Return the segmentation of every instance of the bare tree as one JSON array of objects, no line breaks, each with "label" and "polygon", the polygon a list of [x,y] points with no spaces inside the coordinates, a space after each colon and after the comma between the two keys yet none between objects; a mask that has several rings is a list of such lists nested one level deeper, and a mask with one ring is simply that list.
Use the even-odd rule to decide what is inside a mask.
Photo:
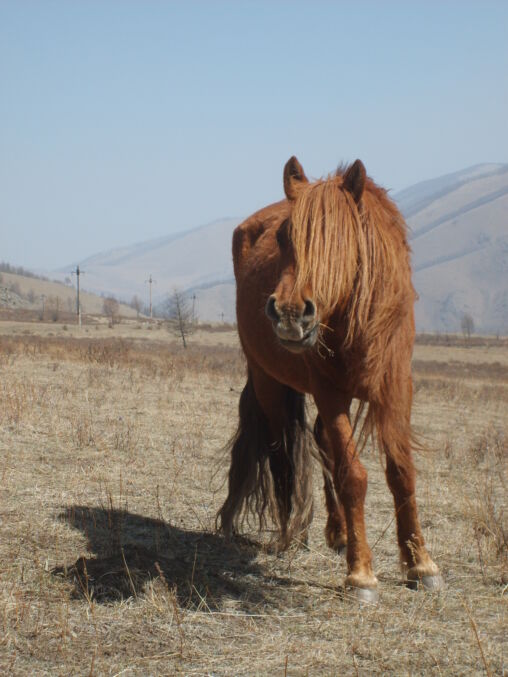
[{"label": "bare tree", "polygon": [[472,316],[468,313],[463,313],[461,321],[461,328],[467,345],[469,343],[471,335],[474,331],[474,321]]},{"label": "bare tree", "polygon": [[22,294],[20,286],[18,282],[16,281],[15,281],[10,283],[9,288],[11,292],[19,296]]},{"label": "bare tree", "polygon": [[136,295],[134,295],[130,303],[131,308],[132,308],[136,311],[138,319],[143,306],[143,303],[141,299]]},{"label": "bare tree", "polygon": [[182,291],[175,289],[172,295],[167,296],[162,305],[162,314],[168,321],[168,330],[176,335],[181,337],[184,349],[187,347],[187,337],[194,332],[195,326],[191,301]]},{"label": "bare tree", "polygon": [[45,303],[46,309],[49,313],[50,317],[53,322],[58,322],[60,315],[60,301],[59,297],[54,295],[49,295],[46,299]]},{"label": "bare tree", "polygon": [[119,322],[119,302],[113,297],[111,296],[104,299],[103,306],[103,312],[110,320],[110,324],[113,325]]}]

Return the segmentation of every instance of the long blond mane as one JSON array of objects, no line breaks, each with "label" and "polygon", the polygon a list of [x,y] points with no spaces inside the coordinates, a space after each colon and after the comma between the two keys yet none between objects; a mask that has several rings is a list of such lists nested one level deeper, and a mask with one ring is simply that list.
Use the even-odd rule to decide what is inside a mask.
[{"label": "long blond mane", "polygon": [[375,391],[379,386],[391,339],[404,318],[411,313],[415,295],[411,280],[409,257],[410,253],[406,238],[407,228],[400,213],[384,191],[368,179],[358,207],[352,196],[343,186],[343,170],[339,170],[338,175],[312,183],[302,185],[292,206],[290,232],[296,263],[296,289],[309,288],[324,322],[337,312],[342,316],[346,331],[344,347],[352,349],[362,355],[363,371],[371,376],[370,383]]}]

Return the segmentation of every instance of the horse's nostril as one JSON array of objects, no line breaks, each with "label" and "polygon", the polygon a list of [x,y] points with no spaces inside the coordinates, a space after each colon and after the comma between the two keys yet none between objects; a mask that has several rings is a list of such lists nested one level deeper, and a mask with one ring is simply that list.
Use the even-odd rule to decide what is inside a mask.
[{"label": "horse's nostril", "polygon": [[303,315],[305,317],[314,317],[316,313],[316,309],[314,303],[310,300],[306,300],[305,303]]},{"label": "horse's nostril", "polygon": [[279,315],[276,309],[276,302],[274,296],[270,296],[267,302],[265,309],[266,315],[272,320],[276,321],[279,319]]}]

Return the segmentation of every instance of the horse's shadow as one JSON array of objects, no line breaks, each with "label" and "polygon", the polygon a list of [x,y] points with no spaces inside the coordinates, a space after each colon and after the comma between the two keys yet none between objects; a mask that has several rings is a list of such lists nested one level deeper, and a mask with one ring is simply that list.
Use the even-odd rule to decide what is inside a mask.
[{"label": "horse's shadow", "polygon": [[61,512],[57,518],[84,532],[92,557],[81,557],[73,564],[56,567],[52,573],[71,579],[74,584],[74,595],[103,603],[142,595],[148,582],[156,579],[172,593],[180,606],[214,610],[221,608],[225,600],[232,600],[245,611],[264,604],[272,582],[256,561],[260,546],[244,538],[229,542],[219,535],[205,531],[190,531],[171,525],[164,521],[113,508],[73,506]]}]

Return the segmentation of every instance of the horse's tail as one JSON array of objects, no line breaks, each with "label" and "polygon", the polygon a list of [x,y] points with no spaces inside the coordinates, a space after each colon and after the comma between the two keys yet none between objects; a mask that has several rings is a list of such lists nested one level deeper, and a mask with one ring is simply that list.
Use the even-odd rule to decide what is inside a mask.
[{"label": "horse's tail", "polygon": [[284,406],[280,422],[280,434],[275,442],[271,436],[267,420],[256,397],[250,373],[240,398],[239,409],[239,426],[229,445],[231,460],[228,480],[229,486],[228,495],[216,518],[216,527],[228,535],[238,530],[251,514],[258,518],[259,530],[267,526],[267,518],[271,518],[278,529],[277,545],[281,548],[287,547],[293,537],[306,539],[306,533],[312,519],[312,438],[306,424],[304,396],[289,387],[285,388]]}]

